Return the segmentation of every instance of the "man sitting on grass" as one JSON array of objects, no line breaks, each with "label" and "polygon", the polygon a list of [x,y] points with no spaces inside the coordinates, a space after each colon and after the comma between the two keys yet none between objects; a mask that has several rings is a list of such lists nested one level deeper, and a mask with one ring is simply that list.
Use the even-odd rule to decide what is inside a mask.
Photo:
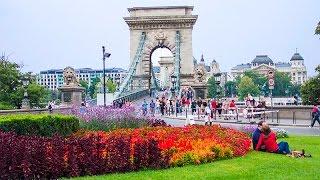
[{"label": "man sitting on grass", "polygon": [[[264,121],[259,121],[258,124],[258,126],[253,133],[252,136],[253,149],[256,149],[256,147],[258,143],[260,136],[262,132],[262,126],[268,124]],[[265,150],[264,149],[264,147],[261,147],[261,151]]]}]

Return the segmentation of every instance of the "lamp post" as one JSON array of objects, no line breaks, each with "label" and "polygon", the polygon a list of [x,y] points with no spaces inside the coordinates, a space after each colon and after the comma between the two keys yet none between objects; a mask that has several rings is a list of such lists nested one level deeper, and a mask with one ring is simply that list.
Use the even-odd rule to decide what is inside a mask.
[{"label": "lamp post", "polygon": [[176,88],[177,76],[173,75],[171,75],[171,81],[172,85],[171,89],[172,95],[174,98]]},{"label": "lamp post", "polygon": [[105,59],[110,57],[111,55],[110,53],[106,53],[105,51],[105,47],[103,46],[102,45],[103,57],[103,86],[104,102],[104,107],[106,107],[106,91],[105,82],[106,84],[105,79]]},{"label": "lamp post", "polygon": [[217,95],[220,95],[220,89],[221,77],[221,73],[217,73],[215,74],[214,75],[215,80],[217,87]]},{"label": "lamp post", "polygon": [[[115,81],[117,85],[117,90],[119,90],[120,81],[120,77],[116,77]],[[119,76],[120,76],[120,75],[119,74]]]},{"label": "lamp post", "polygon": [[25,77],[23,77],[22,80],[23,85],[24,89],[24,97],[22,101],[22,107],[20,108],[25,109],[30,109],[30,103],[28,98],[27,87],[29,84],[29,79]]}]

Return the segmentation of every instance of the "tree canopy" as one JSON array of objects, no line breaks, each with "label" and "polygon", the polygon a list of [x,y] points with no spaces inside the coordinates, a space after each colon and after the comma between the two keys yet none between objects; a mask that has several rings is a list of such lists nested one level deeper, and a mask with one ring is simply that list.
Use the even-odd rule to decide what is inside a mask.
[{"label": "tree canopy", "polygon": [[207,82],[208,88],[208,97],[211,98],[215,98],[217,95],[217,85],[215,81],[214,77],[210,77]]},{"label": "tree canopy", "polygon": [[304,83],[301,87],[301,92],[303,103],[306,104],[310,105],[315,104],[320,104],[320,65],[318,65],[315,69],[318,74],[316,76],[312,77]]},{"label": "tree canopy", "polygon": [[257,85],[256,84],[255,85],[253,81],[250,77],[246,76],[243,76],[240,81],[239,85],[238,86],[238,94],[240,99],[243,100],[245,96],[246,97],[248,94],[252,94],[250,95],[255,96],[259,94],[259,89]]},{"label": "tree canopy", "polygon": [[31,107],[41,107],[45,103],[48,98],[47,97],[50,92],[43,87],[37,84],[35,78],[29,73],[22,73],[20,70],[20,66],[14,62],[10,62],[6,56],[2,55],[0,58],[0,101],[0,105],[2,109],[9,109],[5,107],[16,108],[20,108],[22,101],[24,93],[24,88],[21,81],[22,77],[27,77],[31,83],[26,87],[28,94],[29,98]]}]

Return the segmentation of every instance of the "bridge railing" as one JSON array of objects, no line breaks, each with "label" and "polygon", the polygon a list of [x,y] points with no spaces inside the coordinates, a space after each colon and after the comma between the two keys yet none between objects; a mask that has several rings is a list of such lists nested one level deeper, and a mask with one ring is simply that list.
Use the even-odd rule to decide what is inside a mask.
[{"label": "bridge railing", "polygon": [[113,102],[122,101],[134,101],[142,98],[143,97],[150,96],[150,93],[156,89],[154,88],[150,89],[152,90],[146,89],[142,90],[138,90],[125,95],[119,97],[114,100]]}]

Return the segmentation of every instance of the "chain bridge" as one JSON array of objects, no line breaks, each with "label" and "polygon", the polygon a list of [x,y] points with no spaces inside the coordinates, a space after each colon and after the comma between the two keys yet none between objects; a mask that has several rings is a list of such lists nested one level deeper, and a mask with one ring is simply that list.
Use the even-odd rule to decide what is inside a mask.
[{"label": "chain bridge", "polygon": [[159,48],[167,48],[172,52],[173,56],[171,71],[169,72],[168,76],[176,76],[175,93],[179,93],[181,88],[186,87],[190,87],[194,85],[194,69],[192,43],[192,34],[193,26],[199,16],[192,14],[193,8],[192,6],[162,6],[160,7],[138,7],[128,8],[130,17],[123,17],[130,30],[130,64],[127,76],[119,87],[119,90],[116,94],[117,99],[126,98],[124,99],[133,100],[143,96],[150,95],[159,89],[159,83],[155,76],[151,59],[151,56],[154,51]]}]

